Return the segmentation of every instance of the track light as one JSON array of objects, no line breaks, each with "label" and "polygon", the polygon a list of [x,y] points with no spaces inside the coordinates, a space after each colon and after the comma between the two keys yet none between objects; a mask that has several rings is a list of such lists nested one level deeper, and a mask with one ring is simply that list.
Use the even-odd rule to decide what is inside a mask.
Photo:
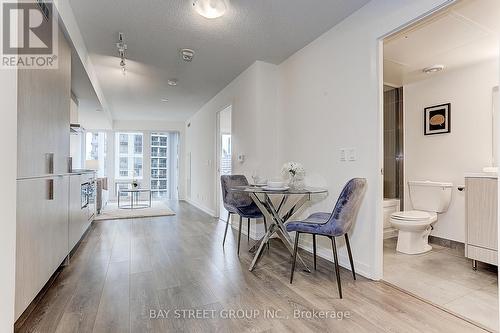
[{"label": "track light", "polygon": [[120,65],[123,72],[125,75],[126,68],[126,64],[125,60],[126,60],[125,52],[127,49],[127,44],[125,44],[124,39],[123,33],[120,32],[118,37],[118,43],[116,43],[116,48],[117,46],[119,56],[121,60],[120,61]]}]

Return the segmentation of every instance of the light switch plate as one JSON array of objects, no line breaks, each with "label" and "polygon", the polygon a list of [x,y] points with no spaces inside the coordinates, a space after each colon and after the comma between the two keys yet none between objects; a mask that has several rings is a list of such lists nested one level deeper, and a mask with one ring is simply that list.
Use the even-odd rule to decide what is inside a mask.
[{"label": "light switch plate", "polygon": [[345,148],[341,148],[340,151],[340,161],[346,161],[346,150]]},{"label": "light switch plate", "polygon": [[356,161],[357,159],[357,153],[355,148],[350,148],[348,151],[348,160],[351,161]]}]

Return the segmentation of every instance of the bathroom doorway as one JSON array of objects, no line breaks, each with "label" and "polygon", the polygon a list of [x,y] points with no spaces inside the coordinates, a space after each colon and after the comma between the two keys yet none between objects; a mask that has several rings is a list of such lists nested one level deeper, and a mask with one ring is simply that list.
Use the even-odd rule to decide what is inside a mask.
[{"label": "bathroom doorway", "polygon": [[[499,61],[500,3],[496,1],[462,0],[458,1],[412,25],[385,38],[383,42],[383,140],[383,202],[384,220],[383,243],[383,281],[489,331],[499,331],[498,304],[498,244],[497,240],[498,220],[498,179],[496,168],[494,110],[499,81]],[[493,212],[490,216],[483,216],[484,211]]]}]

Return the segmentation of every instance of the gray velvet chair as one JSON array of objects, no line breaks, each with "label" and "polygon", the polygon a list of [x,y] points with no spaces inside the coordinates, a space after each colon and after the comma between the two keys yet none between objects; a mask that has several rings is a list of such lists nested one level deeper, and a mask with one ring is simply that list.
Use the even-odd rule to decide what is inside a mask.
[{"label": "gray velvet chair", "polygon": [[247,239],[249,242],[250,226],[250,220],[253,219],[263,218],[265,230],[267,233],[267,225],[265,217],[260,210],[247,193],[231,191],[229,190],[233,187],[250,185],[244,175],[223,175],[221,178],[221,184],[223,204],[228,213],[223,241],[223,246],[224,246],[229,225],[230,217],[233,214],[239,215],[238,248],[238,256],[240,251],[240,247],[242,223],[242,218],[247,218],[247,224],[248,232]]},{"label": "gray velvet chair", "polygon": [[302,233],[312,234],[313,240],[313,252],[314,268],[316,271],[316,235],[325,236],[331,239],[332,245],[337,283],[340,298],[342,298],[342,293],[339,267],[335,237],[344,236],[348,252],[353,278],[356,280],[356,278],[352,254],[349,241],[348,233],[356,219],[357,215],[359,211],[367,184],[366,179],[360,178],[354,178],[349,181],[343,189],[339,197],[332,213],[314,213],[304,220],[300,221],[292,221],[286,224],[286,228],[288,232],[296,231],[292,266],[291,271],[290,282],[292,284],[296,260],[299,238]]}]

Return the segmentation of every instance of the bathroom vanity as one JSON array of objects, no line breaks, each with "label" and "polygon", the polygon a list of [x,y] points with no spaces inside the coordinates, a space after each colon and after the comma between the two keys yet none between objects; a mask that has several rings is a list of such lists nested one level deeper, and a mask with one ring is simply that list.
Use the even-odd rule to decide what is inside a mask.
[{"label": "bathroom vanity", "polygon": [[473,260],[473,269],[477,269],[477,261],[497,265],[498,257],[498,243],[497,239],[498,217],[498,178],[496,174],[480,173],[475,174],[468,174],[465,176],[466,192],[466,226],[465,253],[466,257]]}]

